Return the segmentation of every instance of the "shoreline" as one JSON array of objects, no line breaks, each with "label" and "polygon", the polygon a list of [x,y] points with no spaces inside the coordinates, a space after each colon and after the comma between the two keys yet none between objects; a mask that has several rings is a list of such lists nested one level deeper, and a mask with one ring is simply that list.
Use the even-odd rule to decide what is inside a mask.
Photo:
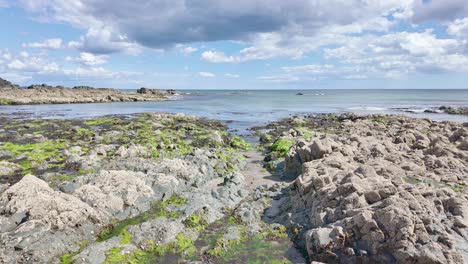
[{"label": "shoreline", "polygon": [[123,102],[136,102],[161,101],[170,100],[170,96],[181,95],[174,90],[164,90],[141,88],[132,92],[126,92],[110,88],[97,88],[85,86],[79,86],[71,88],[60,86],[53,87],[44,84],[40,85],[32,85],[28,87],[20,87],[0,78],[0,105],[33,105],[56,104],[73,104],[96,103]]},{"label": "shoreline", "polygon": [[[10,262],[24,261],[72,263],[92,263],[136,261],[140,263],[191,261],[225,263],[237,259],[287,263],[306,263],[305,259],[325,262],[350,261],[390,261],[389,257],[405,263],[412,259],[445,260],[461,263],[468,258],[468,253],[463,250],[468,244],[468,202],[468,152],[468,123],[440,122],[393,115],[375,115],[331,114],[295,116],[250,129],[260,143],[255,149],[240,137],[227,134],[227,126],[218,121],[180,114],[144,113],[130,116],[118,115],[95,118],[56,120],[33,119],[26,123],[4,116],[0,125],[0,205],[1,241],[0,258]],[[436,210],[443,218],[432,215]],[[448,242],[438,241],[441,236]],[[22,230],[29,230],[26,237]]]}]

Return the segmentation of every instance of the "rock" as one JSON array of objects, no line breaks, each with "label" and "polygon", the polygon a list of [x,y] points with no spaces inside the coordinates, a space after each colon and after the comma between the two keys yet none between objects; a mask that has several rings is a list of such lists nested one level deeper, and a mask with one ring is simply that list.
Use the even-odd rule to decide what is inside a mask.
[{"label": "rock", "polygon": [[95,232],[110,220],[106,215],[100,212],[73,196],[56,191],[49,187],[47,183],[31,175],[26,175],[20,181],[3,192],[0,198],[0,219],[2,235],[0,239],[0,243],[5,246],[6,251],[0,251],[0,259],[7,259],[23,262],[24,252],[28,252],[30,259],[35,262],[50,262],[53,257],[62,254],[66,250],[73,249],[78,241],[93,238]]},{"label": "rock", "polygon": [[14,163],[13,163],[6,161],[0,161],[0,176],[3,175],[7,175],[11,174],[16,171],[21,169],[21,167],[20,167]]},{"label": "rock", "polygon": [[62,230],[68,228],[73,228],[86,222],[91,221],[95,223],[102,223],[106,221],[107,217],[101,213],[95,210],[85,203],[73,196],[55,191],[49,187],[47,183],[31,175],[25,175],[23,179],[16,184],[12,186],[3,193],[0,198],[0,204],[6,214],[11,214],[27,212],[29,216],[27,221],[27,225],[35,225],[42,224],[58,230]]},{"label": "rock", "polygon": [[137,215],[149,209],[150,204],[149,202],[154,195],[154,190],[145,182],[146,176],[142,173],[137,173],[126,171],[100,171],[100,173],[87,180],[83,186],[74,191],[73,195],[79,198],[92,206],[97,210],[104,212],[118,219],[123,219]]},{"label": "rock", "polygon": [[302,242],[312,261],[351,263],[358,261],[373,263],[421,263],[465,263],[468,259],[468,201],[463,187],[452,187],[456,192],[445,186],[461,186],[468,172],[468,159],[466,153],[466,129],[459,124],[448,122],[440,123],[402,117],[386,117],[385,123],[359,119],[339,123],[339,130],[347,133],[329,134],[309,142],[297,137],[295,146],[287,154],[286,167],[293,170],[301,167],[290,191],[290,197],[283,206],[286,210],[275,214],[276,219],[284,218],[306,228]]},{"label": "rock", "polygon": [[44,84],[40,85],[32,85],[23,90],[7,81],[0,79],[0,100],[1,104],[13,104],[17,105],[26,104],[57,104],[80,103],[93,103],[116,102],[151,101],[156,101],[167,100],[169,96],[180,94],[173,90],[156,90],[143,88],[135,92],[125,92],[115,89],[101,89],[84,86],[77,86],[73,88],[68,88],[60,86],[53,87]]},{"label": "rock", "polygon": [[468,139],[466,139],[460,143],[458,147],[460,150],[468,151]]},{"label": "rock", "polygon": [[135,226],[131,226],[128,230],[129,233],[132,234],[132,238],[136,244],[142,245],[146,247],[150,245],[147,245],[148,241],[152,241],[157,245],[167,244],[176,240],[176,235],[180,233],[184,229],[184,225],[182,223],[173,221],[163,218],[159,218],[155,219],[141,224],[142,225]]}]

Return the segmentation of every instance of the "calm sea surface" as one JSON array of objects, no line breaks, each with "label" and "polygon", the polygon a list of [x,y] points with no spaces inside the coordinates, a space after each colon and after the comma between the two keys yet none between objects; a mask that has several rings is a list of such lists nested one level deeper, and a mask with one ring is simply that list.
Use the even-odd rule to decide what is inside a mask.
[{"label": "calm sea surface", "polygon": [[[90,104],[54,105],[15,106],[0,106],[0,114],[6,114],[10,116],[17,116],[51,118],[68,118],[91,117],[115,114],[130,114],[144,112],[164,112],[203,116],[229,122],[232,129],[237,129],[241,131],[249,127],[297,114],[308,113],[330,113],[353,112],[362,114],[379,113],[403,114],[418,117],[425,117],[437,120],[448,120],[464,122],[468,122],[468,116],[422,113],[426,110],[444,105],[451,106],[468,106],[468,90],[313,90],[295,91],[291,90],[257,91],[228,91],[224,90],[212,91],[192,91],[185,91],[191,94],[176,97],[174,101],[156,102],[139,102]],[[304,95],[297,95],[300,91]]]}]

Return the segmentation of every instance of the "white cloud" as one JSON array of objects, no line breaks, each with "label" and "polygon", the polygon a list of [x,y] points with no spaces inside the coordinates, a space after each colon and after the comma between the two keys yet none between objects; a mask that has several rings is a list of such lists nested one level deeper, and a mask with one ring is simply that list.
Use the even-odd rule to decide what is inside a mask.
[{"label": "white cloud", "polygon": [[104,68],[95,66],[103,63],[102,55],[98,56],[90,54],[80,54],[81,58],[69,58],[69,60],[79,61],[83,65],[76,68],[64,68],[60,65],[54,62],[48,61],[47,55],[32,55],[25,52],[21,52],[17,54],[4,50],[0,50],[0,76],[9,80],[20,83],[38,78],[48,82],[52,80],[60,80],[60,82],[65,82],[70,80],[86,82],[91,79],[96,80],[103,80],[114,81],[119,79],[124,80],[141,76],[140,72],[119,71],[115,72]]},{"label": "white cloud", "polygon": [[[320,0],[242,0],[233,2],[229,0],[188,1],[184,0],[140,0],[123,2],[107,0],[94,1],[86,0],[78,0],[71,2],[55,0],[18,0],[26,9],[48,19],[69,23],[89,31],[80,42],[85,47],[115,52],[116,48],[102,49],[102,39],[110,40],[106,44],[119,42],[134,44],[154,48],[164,48],[180,44],[229,40],[249,42],[265,33],[277,33],[282,35],[284,40],[294,36],[314,36],[323,28],[332,27],[341,32],[372,30],[378,31],[389,27],[392,23],[386,17],[406,9],[410,0],[365,1],[359,0],[331,0],[324,2]],[[102,35],[106,37],[95,38]]]},{"label": "white cloud", "polygon": [[121,52],[133,55],[139,54],[143,48],[135,42],[131,42],[126,35],[122,34],[115,33],[110,27],[100,27],[98,28],[91,28],[87,31],[86,35],[82,36],[79,41],[72,41],[68,43],[68,46],[85,52],[97,54],[105,54],[117,52]]},{"label": "white cloud", "polygon": [[[41,19],[66,23],[87,32],[77,40],[69,42],[68,46],[96,57],[80,58],[83,65],[92,66],[104,64],[108,58],[100,55],[118,52],[136,55],[145,48],[158,49],[175,49],[184,54],[191,54],[199,49],[190,46],[219,41],[228,41],[243,44],[240,51],[206,50],[200,55],[202,60],[214,63],[241,63],[254,60],[266,60],[274,58],[287,58],[299,60],[306,58],[311,54],[326,57],[323,63],[281,68],[275,73],[259,78],[268,81],[297,81],[306,79],[315,80],[325,78],[360,79],[373,77],[394,78],[416,73],[467,72],[468,38],[468,0],[387,0],[383,1],[371,0],[289,0],[239,0],[234,2],[227,0],[188,1],[184,0],[137,0],[133,1],[89,0],[64,1],[56,0],[19,0],[20,4]],[[447,26],[447,35],[442,37],[438,32],[427,30],[430,25],[421,23],[429,20],[439,20],[439,26]],[[411,32],[399,32],[403,23],[412,23]],[[199,72],[202,77],[215,77],[213,73]],[[46,43],[30,43],[24,45],[41,46],[47,46]],[[22,67],[17,62],[14,67]]]},{"label": "white cloud", "polygon": [[226,73],[225,76],[229,78],[240,78],[240,75],[238,74]]},{"label": "white cloud", "polygon": [[468,65],[462,63],[468,59],[468,57],[458,52],[462,49],[461,43],[453,39],[441,39],[436,37],[432,31],[427,31],[420,33],[401,32],[378,36],[371,35],[349,38],[347,44],[337,48],[324,50],[326,57],[332,59],[338,59],[343,63],[370,70],[375,74],[391,76],[401,76],[413,72],[433,73],[451,71],[459,72],[468,71]]},{"label": "white cloud", "polygon": [[91,53],[83,52],[81,52],[78,60],[83,64],[88,66],[92,66],[99,65],[107,63],[108,56],[106,55],[95,55]]},{"label": "white cloud", "polygon": [[199,72],[199,76],[203,77],[210,78],[216,77],[216,75],[212,73],[208,72]]},{"label": "white cloud", "polygon": [[42,42],[24,43],[22,46],[25,48],[29,48],[48,49],[53,49],[55,50],[60,49],[62,48],[63,40],[59,38],[52,38],[54,39],[49,39],[45,40]]},{"label": "white cloud", "polygon": [[54,62],[49,62],[43,58],[36,56],[32,56],[28,53],[23,51],[17,54],[14,54],[8,51],[0,51],[0,71],[7,71],[21,73],[49,73],[58,72],[59,68],[58,64]]},{"label": "white cloud", "polygon": [[459,37],[468,37],[468,17],[467,17],[463,19],[458,19],[456,20],[448,26],[447,32],[452,35]]},{"label": "white cloud", "polygon": [[241,58],[237,57],[230,56],[226,56],[223,52],[213,51],[204,51],[201,56],[203,60],[214,63],[228,63],[241,62]]}]

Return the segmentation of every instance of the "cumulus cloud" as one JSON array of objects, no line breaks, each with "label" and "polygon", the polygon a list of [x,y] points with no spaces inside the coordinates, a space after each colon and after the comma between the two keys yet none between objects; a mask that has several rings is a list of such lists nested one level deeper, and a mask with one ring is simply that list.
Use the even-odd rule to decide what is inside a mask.
[{"label": "cumulus cloud", "polygon": [[107,60],[108,56],[104,55],[95,55],[91,53],[83,52],[80,53],[79,61],[83,64],[88,66],[92,66],[99,65],[107,63]]},{"label": "cumulus cloud", "polygon": [[0,76],[9,80],[20,83],[34,79],[37,77],[49,79],[54,79],[66,82],[72,80],[86,81],[91,79],[108,80],[112,81],[142,75],[138,72],[113,71],[100,67],[95,66],[104,63],[105,57],[82,53],[77,59],[82,65],[75,68],[65,68],[57,63],[49,61],[45,55],[32,55],[23,51],[18,53],[14,53],[7,50],[0,50]]},{"label": "cumulus cloud", "polygon": [[141,46],[134,42],[131,42],[126,35],[122,34],[117,34],[109,27],[100,27],[98,28],[90,28],[84,36],[81,36],[79,41],[72,41],[68,43],[69,47],[78,49],[78,50],[90,53],[99,54],[107,54],[117,52],[121,52],[129,54],[139,54],[141,51]]},{"label": "cumulus cloud", "polygon": [[[136,43],[147,47],[161,48],[184,43],[217,41],[222,40],[232,40],[249,41],[258,34],[262,33],[279,32],[286,34],[313,34],[325,26],[338,25],[359,25],[361,21],[367,21],[381,18],[379,24],[388,23],[383,17],[399,10],[406,5],[407,0],[369,1],[355,0],[346,1],[336,0],[323,1],[297,0],[286,1],[280,0],[242,0],[233,2],[228,0],[206,0],[198,1],[176,0],[169,1],[163,0],[114,1],[108,0],[77,0],[72,3],[56,0],[19,0],[25,8],[40,15],[89,30],[88,35],[94,35],[105,26],[105,30],[110,36],[105,37],[120,40],[119,36],[124,36],[125,42]],[[91,38],[85,36],[84,41],[88,40],[88,45],[92,46]],[[105,34],[101,31],[99,35]]]},{"label": "cumulus cloud", "polygon": [[226,56],[223,52],[213,51],[204,51],[201,56],[203,60],[214,63],[226,63],[241,62],[241,58],[240,57]]},{"label": "cumulus cloud", "polygon": [[[361,79],[373,76],[396,78],[412,73],[431,73],[468,71],[466,64],[468,52],[468,1],[464,0],[351,0],[347,1],[339,0],[240,0],[236,1],[222,0],[202,0],[198,1],[180,0],[137,0],[133,1],[87,0],[66,1],[56,0],[17,0],[25,9],[36,14],[39,18],[69,24],[86,32],[79,39],[68,43],[69,47],[97,56],[118,52],[136,55],[145,48],[158,49],[175,49],[184,54],[191,54],[198,50],[190,45],[201,42],[230,41],[243,44],[240,51],[207,49],[201,55],[201,60],[213,63],[241,63],[253,60],[264,60],[280,57],[299,59],[306,57],[312,52],[334,62],[332,68],[326,63],[322,65],[304,65],[300,68],[281,68],[279,73],[259,78],[268,81],[297,81],[306,78],[317,79],[330,77],[348,79]],[[429,25],[421,23],[433,20],[442,21],[440,26],[447,26],[447,35],[442,36],[426,29]],[[83,65],[94,66],[105,63],[107,57],[98,57],[83,61]],[[404,23],[414,24],[410,32],[400,32]],[[199,72],[202,77],[215,77],[213,73]]]},{"label": "cumulus cloud", "polygon": [[41,57],[35,56],[30,56],[29,53],[23,51],[18,54],[14,54],[7,51],[0,51],[0,69],[3,69],[3,71],[19,72],[24,73],[53,73],[58,71],[59,67],[57,63],[53,62],[49,62]]},{"label": "cumulus cloud", "polygon": [[21,45],[25,48],[30,48],[47,49],[51,49],[55,50],[60,49],[62,48],[63,40],[59,38],[53,38],[51,39],[44,40],[43,42],[23,43],[25,44]]},{"label": "cumulus cloud", "polygon": [[468,57],[458,52],[461,48],[461,43],[453,39],[441,39],[436,37],[432,31],[419,32],[401,32],[393,33],[382,36],[367,36],[350,38],[347,44],[337,48],[323,50],[328,58],[338,59],[344,63],[358,67],[373,69],[374,73],[379,72],[385,73],[389,76],[399,76],[413,72],[419,72],[434,73],[450,71],[461,72],[468,71],[468,66],[466,63]]},{"label": "cumulus cloud", "polygon": [[211,78],[216,77],[216,75],[210,72],[199,72],[199,76],[207,78]]}]

